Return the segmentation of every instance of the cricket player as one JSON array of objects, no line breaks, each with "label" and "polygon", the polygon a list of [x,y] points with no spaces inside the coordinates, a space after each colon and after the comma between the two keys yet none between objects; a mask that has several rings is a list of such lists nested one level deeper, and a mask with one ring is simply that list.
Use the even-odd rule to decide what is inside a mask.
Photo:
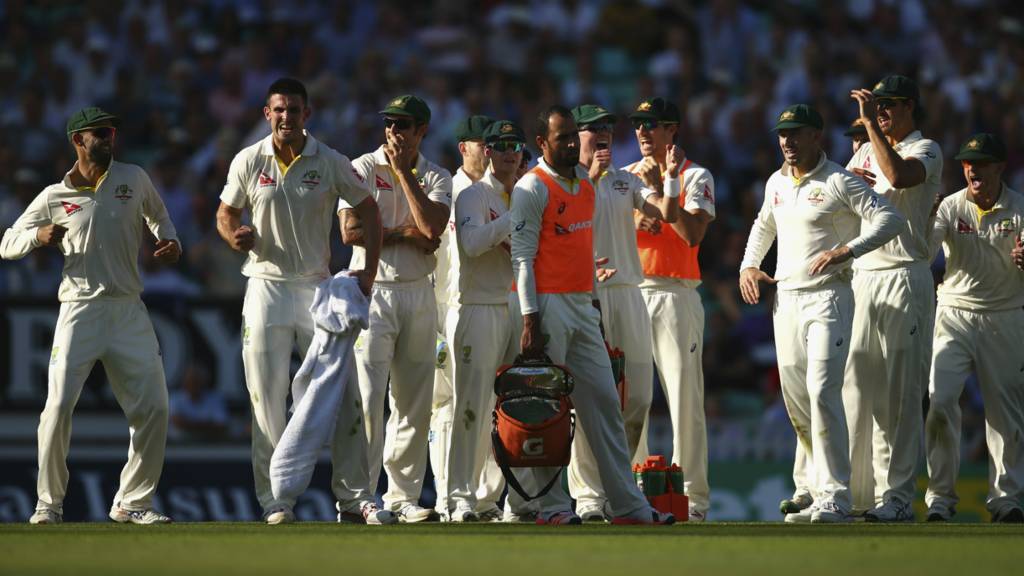
[{"label": "cricket player", "polygon": [[933,357],[929,387],[930,406],[927,417],[926,437],[929,484],[926,496],[929,521],[949,521],[958,501],[955,488],[960,462],[961,413],[958,402],[969,374],[976,371],[984,404],[986,437],[989,454],[989,491],[986,504],[994,522],[1023,523],[1022,499],[1024,492],[1024,361],[1020,352],[1024,334],[1024,262],[1013,261],[1014,251],[1020,255],[1024,233],[1024,198],[1001,182],[1007,156],[1005,145],[992,134],[976,134],[963,145],[955,159],[961,161],[967,187],[944,199],[937,210],[930,243],[933,254],[941,244],[946,256],[946,273],[938,291]]},{"label": "cricket player", "polygon": [[48,371],[48,393],[38,429],[37,506],[29,521],[33,524],[60,524],[69,475],[66,462],[71,433],[72,414],[86,379],[97,359],[103,364],[111,387],[128,420],[130,437],[128,458],[108,517],[119,523],[152,524],[170,523],[171,519],[152,508],[152,498],[162,473],[168,421],[168,398],[160,350],[148,313],[139,296],[143,288],[138,269],[138,258],[145,228],[157,239],[154,259],[163,264],[175,264],[182,253],[177,235],[164,204],[149,177],[139,166],[113,161],[112,154],[119,118],[98,108],[89,106],[74,113],[67,122],[67,135],[78,159],[61,182],[46,187],[2,237],[0,256],[7,260],[21,259],[40,246],[51,246],[63,252],[65,258],[58,298],[61,302]]},{"label": "cricket player", "polygon": [[843,134],[851,140],[852,153],[856,154],[863,145],[869,141],[866,127],[862,119],[858,117],[852,122],[850,126]]},{"label": "cricket player", "polygon": [[[446,319],[450,310],[458,307],[458,273],[459,259],[454,241],[455,225],[453,208],[450,212],[447,228],[441,237],[440,246],[436,253],[437,261],[434,274],[434,288],[438,311],[438,361],[435,369],[429,442],[429,455],[437,495],[435,509],[443,521],[450,518],[448,500],[449,486],[447,469],[448,465],[448,454],[453,417],[452,400],[453,390],[452,359],[449,342],[446,336]],[[487,168],[488,159],[485,154],[484,131],[494,121],[487,116],[475,115],[462,120],[456,127],[455,133],[463,162],[452,179],[452,206],[460,192],[482,178]]]},{"label": "cricket player", "polygon": [[[355,350],[369,452],[370,478],[378,478],[382,465],[388,476],[388,490],[384,496],[385,508],[398,514],[401,523],[440,519],[436,511],[418,506],[427,460],[437,329],[437,306],[430,276],[434,271],[437,249],[448,222],[452,191],[451,173],[422,157],[418,148],[428,129],[431,113],[425,102],[414,95],[397,96],[381,111],[386,141],[380,148],[357,159],[353,164],[360,176],[371,184],[371,193],[380,206],[384,229],[383,247],[371,300],[370,328],[356,342]],[[360,216],[344,208],[342,229],[346,244],[355,245],[352,260],[354,266],[368,266],[368,253],[360,243]],[[389,406],[390,412],[385,435],[383,415],[390,376]]]},{"label": "cricket player", "polygon": [[[676,519],[670,514],[662,514],[651,508],[633,480],[617,391],[600,329],[601,315],[596,290],[592,229],[595,207],[595,191],[586,171],[579,164],[579,135],[570,110],[558,105],[545,109],[538,118],[536,142],[543,155],[537,166],[518,181],[513,191],[511,207],[513,226],[511,252],[522,324],[520,343],[523,357],[536,359],[546,354],[554,362],[566,366],[577,378],[572,399],[576,410],[577,430],[582,430],[588,440],[615,524],[672,524]],[[540,524],[579,524],[582,520],[571,509],[571,500],[559,481],[541,500]],[[526,471],[539,486],[542,475],[546,483],[552,470],[541,468]]]},{"label": "cricket player", "polygon": [[[519,349],[508,305],[508,292],[513,280],[510,253],[509,235],[511,231],[509,204],[526,141],[524,131],[512,122],[504,120],[491,123],[485,133],[486,145],[485,154],[490,166],[479,181],[461,191],[455,198],[456,244],[459,263],[455,289],[458,305],[450,308],[447,326],[449,341],[453,343],[455,425],[452,430],[448,464],[452,519],[457,522],[502,520],[502,511],[496,505],[504,484],[484,476],[488,463],[493,461],[490,445],[490,413],[495,403],[493,388],[494,376],[501,365],[512,363]],[[485,508],[480,508],[480,494],[488,497]],[[510,500],[517,497],[513,491],[509,493]]]},{"label": "cricket player", "polygon": [[922,449],[923,429],[922,403],[928,372],[934,311],[934,283],[929,266],[929,216],[941,186],[942,154],[938,144],[923,137],[916,127],[922,115],[918,86],[908,77],[893,75],[883,79],[871,90],[854,90],[851,94],[858,104],[860,117],[869,137],[846,167],[864,178],[878,194],[885,197],[908,221],[895,240],[856,261],[853,287],[857,303],[844,394],[851,437],[851,486],[856,510],[864,510],[867,521],[896,522],[914,520],[911,505],[915,491],[916,471]]},{"label": "cricket player", "polygon": [[[593,237],[595,258],[606,259],[597,291],[601,306],[604,334],[611,347],[622,350],[625,357],[625,375],[628,387],[627,401],[623,415],[627,442],[627,451],[632,461],[636,461],[637,451],[653,397],[653,378],[651,321],[639,286],[643,278],[634,222],[634,210],[638,210],[646,216],[667,222],[676,221],[679,211],[680,179],[677,172],[683,164],[682,150],[667,144],[668,177],[664,180],[664,192],[649,187],[636,175],[612,166],[611,147],[616,117],[601,106],[586,104],[571,109],[580,133],[580,162],[596,189]],[[605,500],[595,459],[584,433],[580,432],[573,444],[573,458],[569,468],[569,489],[576,502],[576,512],[584,522],[606,520]]]},{"label": "cricket player", "polygon": [[[759,281],[779,284],[774,309],[774,328],[783,396],[799,442],[804,443],[813,506],[785,517],[787,522],[842,522],[851,520],[849,442],[842,396],[843,378],[852,326],[851,259],[860,258],[896,236],[905,221],[886,201],[868,188],[865,182],[826,158],[821,145],[823,121],[816,110],[800,103],[783,110],[775,127],[785,162],[767,181],[764,204],[752,227],[741,266],[740,289],[745,303],[755,304],[760,300]],[[758,267],[777,236],[779,257],[774,279]]]},{"label": "cricket player", "polygon": [[[668,226],[645,215],[640,219],[636,235],[644,278],[640,286],[652,324],[654,360],[668,405],[673,427],[673,462],[683,469],[685,477],[684,490],[689,499],[689,522],[704,521],[710,505],[710,493],[707,472],[707,433],[704,409],[704,384],[702,367],[704,310],[697,288],[701,281],[698,259],[699,248],[709,224],[715,217],[713,177],[708,170],[686,158],[681,169],[682,205],[677,220]],[[674,104],[662,98],[653,98],[640,103],[630,115],[643,160],[625,169],[636,173],[653,187],[657,187],[668,170],[669,157],[666,152],[676,140],[680,118],[679,110]],[[646,432],[640,446],[646,453]]]},{"label": "cricket player", "polygon": [[[283,77],[269,86],[264,113],[271,135],[237,153],[231,164],[217,215],[217,231],[232,249],[249,255],[241,271],[248,279],[243,308],[242,335],[242,358],[252,409],[253,470],[257,497],[268,524],[292,523],[294,502],[277,501],[272,494],[269,476],[270,459],[287,423],[286,404],[290,384],[289,369],[295,344],[303,356],[312,340],[314,325],[309,309],[318,283],[329,277],[330,233],[336,202],[345,201],[367,222],[367,258],[351,267],[358,277],[361,289],[368,295],[375,277],[379,255],[379,216],[376,203],[348,159],[314,138],[303,128],[311,113],[305,88],[300,81]],[[332,489],[338,500],[340,519],[376,524],[393,522],[391,516],[376,510],[366,469],[343,471],[338,463],[351,461],[367,450],[358,437],[347,433],[361,416],[359,392],[350,386],[346,390],[332,448]],[[241,224],[244,211],[248,211],[250,224]]]}]

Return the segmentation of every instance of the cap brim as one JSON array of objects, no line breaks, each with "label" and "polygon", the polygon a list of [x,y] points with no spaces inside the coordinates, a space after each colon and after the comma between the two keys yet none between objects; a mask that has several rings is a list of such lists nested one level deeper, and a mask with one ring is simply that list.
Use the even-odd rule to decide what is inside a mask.
[{"label": "cap brim", "polygon": [[962,160],[975,161],[1005,162],[1005,158],[999,158],[993,155],[978,151],[965,151],[967,152],[958,153],[954,158],[955,160],[962,161]]},{"label": "cap brim", "polygon": [[852,128],[847,130],[843,132],[844,136],[848,137],[852,137],[860,135],[861,136],[867,136],[867,132],[865,128],[859,127],[854,129]]},{"label": "cap brim", "polygon": [[582,118],[576,120],[577,124],[591,124],[596,123],[600,121],[605,121],[612,124],[616,123],[618,119],[615,115],[611,114],[600,114],[602,115],[593,116]]},{"label": "cap brim", "polygon": [[822,128],[813,124],[794,121],[779,122],[773,129],[774,132],[779,130],[804,127],[809,127],[814,128],[819,130]]},{"label": "cap brim", "polygon": [[629,117],[630,120],[661,120],[657,114],[650,112],[644,112],[635,112],[630,114]]},{"label": "cap brim", "polygon": [[379,116],[380,115],[406,116],[411,118],[415,116],[411,113],[403,109],[391,107],[388,107],[378,112]]},{"label": "cap brim", "polygon": [[872,91],[872,95],[877,98],[898,99],[914,100],[914,98],[901,94],[891,92],[883,90],[878,91]]}]

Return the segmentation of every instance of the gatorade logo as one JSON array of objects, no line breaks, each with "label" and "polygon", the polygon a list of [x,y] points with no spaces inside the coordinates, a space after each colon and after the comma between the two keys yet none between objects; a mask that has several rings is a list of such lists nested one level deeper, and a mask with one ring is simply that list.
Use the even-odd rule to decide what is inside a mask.
[{"label": "gatorade logo", "polygon": [[524,456],[533,457],[544,457],[544,439],[538,437],[536,438],[529,438],[523,441],[522,448],[522,452]]}]

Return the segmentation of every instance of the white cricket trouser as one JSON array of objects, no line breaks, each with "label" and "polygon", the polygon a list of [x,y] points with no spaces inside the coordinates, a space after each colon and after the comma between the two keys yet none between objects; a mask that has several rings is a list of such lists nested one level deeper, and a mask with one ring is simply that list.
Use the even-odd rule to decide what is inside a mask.
[{"label": "white cricket trouser", "polygon": [[438,321],[437,344],[435,348],[435,358],[442,341],[447,348],[443,362],[435,362],[430,425],[428,436],[428,451],[436,495],[435,510],[443,517],[448,514],[450,485],[448,478],[448,456],[453,416],[452,400],[453,394],[453,365],[451,340],[445,334],[446,317],[453,311],[457,310],[457,306],[450,308],[447,303],[438,301],[437,306]]},{"label": "white cricket trouser", "polygon": [[923,448],[923,422],[922,405],[930,364],[934,300],[933,280],[927,264],[922,262],[904,268],[874,271],[857,270],[852,283],[856,302],[850,351],[847,363],[844,399],[850,435],[851,463],[851,491],[854,509],[867,510],[887,499],[896,499],[906,504],[913,502],[916,482],[916,471]]},{"label": "white cricket trouser", "polygon": [[967,377],[973,371],[977,373],[985,414],[986,441],[989,451],[989,491],[985,506],[994,514],[1008,507],[1020,506],[1024,490],[1024,361],[1021,352],[1024,339],[1024,311],[1017,309],[1002,311],[974,311],[939,305],[935,328],[934,354],[929,389],[930,406],[926,423],[926,434],[929,487],[925,498],[928,505],[951,510],[958,501],[955,488],[960,462],[961,413],[959,401]]},{"label": "white cricket trouser", "polygon": [[705,315],[701,298],[696,289],[680,285],[641,288],[652,325],[654,360],[667,402],[673,427],[673,449],[672,463],[678,464],[684,473],[686,494],[693,510],[706,513],[710,506],[710,492],[708,478],[707,428],[704,407],[704,379],[702,367],[704,319]]},{"label": "white cricket trouser", "polygon": [[128,420],[130,437],[127,462],[121,473],[119,489],[113,501],[114,505],[129,510],[148,510],[162,471],[168,423],[168,394],[159,346],[145,306],[137,296],[118,299],[66,302],[61,304],[55,331],[48,374],[48,393],[38,429],[38,453],[37,508],[61,512],[69,476],[66,462],[70,441],[73,411],[85,382],[97,359],[102,363],[115,396]]},{"label": "white cricket trouser", "polygon": [[[491,305],[468,304],[449,311],[449,341],[453,342],[452,353],[454,368],[454,425],[452,429],[448,466],[451,510],[462,508],[470,510],[478,509],[478,497],[482,494],[488,497],[487,507],[495,506],[503,486],[499,469],[497,479],[484,477],[487,462],[493,462],[490,437],[492,422],[491,414],[495,404],[494,383],[496,372],[501,365],[512,362],[518,351],[518,340],[513,333],[509,310],[507,304]],[[493,480],[491,486],[482,485],[485,479]]]},{"label": "white cricket trouser", "polygon": [[[645,422],[649,412],[653,394],[653,379],[651,323],[643,297],[638,287],[629,284],[598,288],[605,337],[611,347],[621,349],[625,357],[625,373],[627,384],[627,404],[623,413],[628,451],[631,462],[635,462]],[[605,499],[595,458],[583,431],[579,430],[573,445],[573,458],[568,470],[568,483],[571,495],[577,500],[577,510],[597,509],[603,511]]]},{"label": "white cricket trouser", "polygon": [[[384,496],[385,509],[397,511],[407,504],[417,504],[422,490],[428,456],[428,441],[434,378],[437,314],[435,296],[428,276],[412,282],[375,282],[371,298],[369,329],[362,334],[355,345],[357,366],[369,452],[369,478],[378,479],[382,465],[388,476],[388,490]],[[383,419],[385,398],[389,401],[390,415],[385,426]]]},{"label": "white cricket trouser", "polygon": [[[650,506],[636,485],[631,469],[622,416],[609,358],[599,328],[600,313],[593,307],[590,293],[569,293],[553,294],[538,294],[542,332],[546,341],[545,351],[553,362],[564,365],[575,376],[575,390],[572,395],[577,421],[576,433],[586,435],[596,461],[601,483],[613,515],[622,516]],[[539,502],[544,514],[572,510],[571,499],[560,481]],[[556,468],[543,467],[530,469],[515,469],[518,478],[529,477],[530,484],[524,484],[524,488],[541,487],[550,479]]]},{"label": "white cricket trouser", "polygon": [[293,349],[297,345],[301,355],[305,356],[313,335],[314,324],[309,310],[318,280],[289,282],[249,278],[243,305],[242,336],[242,358],[252,411],[252,456],[256,495],[265,515],[275,508],[294,503],[275,499],[272,492],[269,472],[271,457],[287,425],[287,399],[290,389],[291,379],[289,374]]},{"label": "white cricket trouser", "polygon": [[[814,499],[819,502],[833,501],[842,511],[851,512],[849,486],[850,468],[849,441],[842,395],[844,371],[848,353],[854,304],[852,290],[847,284],[832,284],[818,289],[777,292],[773,316],[778,362],[784,401],[799,442],[803,443],[808,462],[805,470]],[[798,487],[804,480],[793,477]]]}]

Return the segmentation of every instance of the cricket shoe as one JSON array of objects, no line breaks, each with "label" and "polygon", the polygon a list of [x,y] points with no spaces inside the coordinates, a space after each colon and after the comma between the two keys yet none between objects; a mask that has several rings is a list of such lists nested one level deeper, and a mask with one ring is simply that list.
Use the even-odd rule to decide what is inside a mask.
[{"label": "cricket shoe", "polygon": [[117,505],[111,509],[109,515],[110,519],[119,523],[128,523],[144,525],[159,524],[168,524],[173,522],[171,518],[152,509],[142,510],[136,511],[124,509]]},{"label": "cricket shoe", "polygon": [[915,517],[911,506],[896,499],[890,499],[874,509],[866,511],[863,515],[866,522],[877,523],[875,522],[886,523],[915,522]]},{"label": "cricket shoe", "polygon": [[486,522],[491,523],[503,521],[503,511],[498,507],[493,505],[482,510],[478,510],[476,513],[480,522]]},{"label": "cricket shoe", "polygon": [[340,503],[336,503],[336,508],[338,511],[337,519],[339,523],[348,524],[383,525],[390,525],[398,523],[398,518],[396,514],[388,510],[381,510],[374,502],[364,502],[358,511],[351,510],[345,511],[340,511]]},{"label": "cricket shoe", "polygon": [[471,523],[480,522],[480,519],[474,511],[464,508],[457,508],[451,516],[451,521],[457,523]]},{"label": "cricket shoe", "polygon": [[399,523],[403,523],[436,522],[440,520],[440,515],[434,510],[421,507],[415,504],[405,504],[397,513]]},{"label": "cricket shoe", "polygon": [[993,515],[991,521],[994,523],[1006,523],[1017,524],[1024,523],[1024,510],[1014,506],[1002,510]]},{"label": "cricket shoe", "polygon": [[785,517],[785,515],[798,513],[809,508],[813,503],[813,499],[809,494],[801,493],[790,499],[785,499],[780,502],[780,511]]},{"label": "cricket shoe", "polygon": [[269,525],[276,525],[292,523],[296,520],[294,513],[291,507],[287,506],[280,506],[272,509],[266,516],[265,522]]},{"label": "cricket shoe", "polygon": [[530,511],[518,512],[506,511],[503,515],[501,521],[504,523],[516,524],[521,523],[531,524],[538,523],[539,516],[536,512]]},{"label": "cricket shoe", "polygon": [[63,521],[61,513],[50,509],[37,509],[29,519],[29,523],[38,525],[51,524],[59,524]]},{"label": "cricket shoe", "polygon": [[673,514],[660,512],[650,507],[646,507],[624,516],[616,517],[612,519],[611,523],[615,525],[670,525],[674,524],[676,520]]},{"label": "cricket shoe", "polygon": [[603,509],[603,506],[587,506],[581,507],[577,506],[577,514],[584,523],[602,523],[607,522],[607,518]]},{"label": "cricket shoe", "polygon": [[951,507],[947,508],[940,505],[934,505],[929,507],[926,518],[927,522],[948,522],[956,513],[955,508]]},{"label": "cricket shoe", "polygon": [[853,517],[848,513],[844,511],[834,502],[830,501],[826,501],[817,506],[812,507],[813,511],[811,515],[811,523],[846,523],[853,522]]},{"label": "cricket shoe", "polygon": [[695,523],[701,523],[705,522],[706,518],[706,512],[699,511],[695,509],[690,509],[688,513],[688,522]]},{"label": "cricket shoe", "polygon": [[556,512],[546,515],[538,515],[536,522],[537,525],[581,525],[583,520],[572,511],[562,511],[560,512]]}]

